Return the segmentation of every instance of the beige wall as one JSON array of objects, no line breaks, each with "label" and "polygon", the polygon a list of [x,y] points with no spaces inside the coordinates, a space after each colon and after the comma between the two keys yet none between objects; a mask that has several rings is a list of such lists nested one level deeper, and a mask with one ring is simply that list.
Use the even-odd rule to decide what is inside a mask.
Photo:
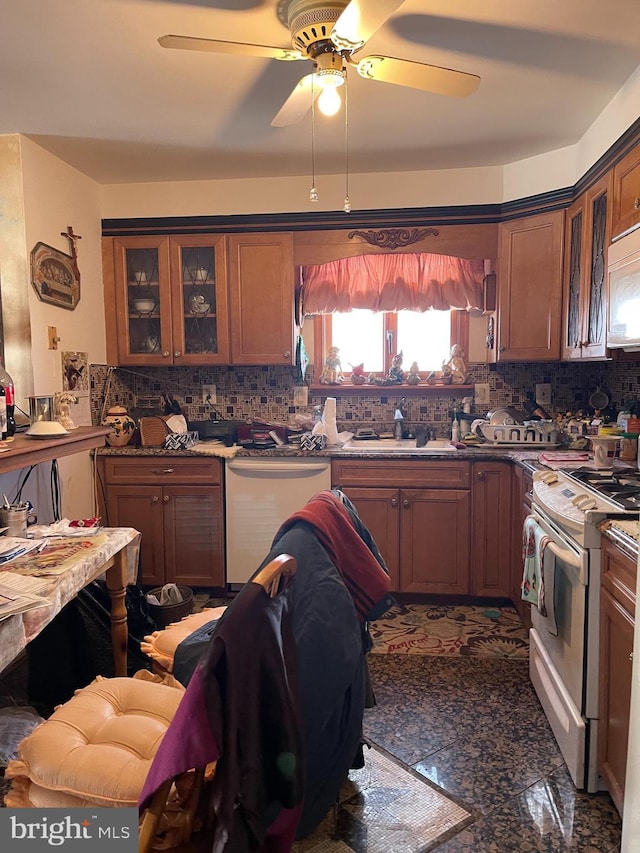
[{"label": "beige wall", "polygon": [[[310,177],[305,175],[300,177],[226,180],[194,182],[174,182],[147,184],[110,185],[102,188],[104,218],[221,215],[332,211],[342,209],[345,195],[345,176],[316,176],[316,184],[320,198],[318,204],[309,202]],[[502,167],[488,167],[430,172],[404,172],[352,175],[350,179],[350,196],[354,210],[473,204],[499,203],[502,197]]]},{"label": "beige wall", "polygon": [[[99,186],[94,182],[51,155],[24,136],[0,137],[1,196],[3,212],[0,245],[0,260],[4,322],[7,336],[7,367],[16,384],[19,406],[28,411],[25,395],[32,393],[47,394],[62,390],[61,350],[87,351],[91,363],[105,362],[105,338],[101,264],[101,219]],[[76,309],[71,311],[41,302],[30,282],[30,251],[37,242],[43,242],[66,253],[70,252],[69,241],[61,235],[70,224],[81,237],[78,247],[78,262],[81,274],[81,299]],[[59,460],[63,492],[62,514],[69,517],[87,517],[93,510],[91,467],[89,453]],[[32,499],[43,516],[48,505],[48,484],[45,478]],[[56,326],[60,340],[58,351],[49,350],[47,332],[48,325]],[[17,359],[16,352],[25,356]]]}]

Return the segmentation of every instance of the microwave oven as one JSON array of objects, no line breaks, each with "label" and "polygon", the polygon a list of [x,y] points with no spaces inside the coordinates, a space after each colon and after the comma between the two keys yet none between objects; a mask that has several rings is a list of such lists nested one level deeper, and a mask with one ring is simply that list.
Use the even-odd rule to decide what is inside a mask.
[{"label": "microwave oven", "polygon": [[622,349],[626,351],[640,351],[640,227],[611,244],[608,253],[608,302],[607,347],[611,349]]}]

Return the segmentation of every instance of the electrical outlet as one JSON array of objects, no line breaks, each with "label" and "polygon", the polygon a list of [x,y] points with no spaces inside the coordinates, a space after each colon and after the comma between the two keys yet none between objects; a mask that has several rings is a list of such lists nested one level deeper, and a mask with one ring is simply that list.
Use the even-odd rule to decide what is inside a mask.
[{"label": "electrical outlet", "polygon": [[535,401],[541,405],[551,405],[551,384],[547,383],[537,383],[535,386]]},{"label": "electrical outlet", "polygon": [[309,390],[307,385],[300,386],[294,386],[293,391],[293,405],[296,407],[304,407],[308,405],[308,392]]},{"label": "electrical outlet", "polygon": [[474,402],[478,405],[489,405],[490,401],[490,387],[489,383],[479,383],[474,385]]},{"label": "electrical outlet", "polygon": [[215,385],[202,385],[202,401],[203,405],[214,405],[217,401],[217,390]]}]

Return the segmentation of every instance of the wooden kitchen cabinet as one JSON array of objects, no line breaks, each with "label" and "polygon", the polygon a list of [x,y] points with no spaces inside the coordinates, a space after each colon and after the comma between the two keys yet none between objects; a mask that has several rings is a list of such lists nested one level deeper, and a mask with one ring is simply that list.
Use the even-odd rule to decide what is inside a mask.
[{"label": "wooden kitchen cabinet", "polygon": [[512,361],[558,360],[560,355],[564,225],[564,211],[555,211],[501,223],[498,230],[497,292],[497,361]]},{"label": "wooden kitchen cabinet", "polygon": [[512,512],[512,463],[496,461],[474,461],[472,467],[471,561],[471,594],[475,596],[511,598],[511,572],[513,523]]},{"label": "wooden kitchen cabinet", "polygon": [[523,560],[523,530],[525,518],[531,513],[531,499],[533,483],[532,475],[526,470],[517,464],[512,467],[512,524],[510,590],[509,596],[525,626],[531,627],[530,605],[521,599],[521,587],[524,567]]},{"label": "wooden kitchen cabinet", "polygon": [[229,360],[229,343],[226,254],[224,236],[202,235],[190,235],[174,237],[133,237],[104,239],[103,256],[109,360],[124,365],[194,365],[227,364]]},{"label": "wooden kitchen cabinet", "polygon": [[470,463],[441,460],[418,461],[378,460],[334,460],[332,464],[332,483],[343,490],[353,502],[362,520],[370,531],[389,569],[393,590],[398,592],[469,595],[470,589]]},{"label": "wooden kitchen cabinet", "polygon": [[257,233],[228,235],[230,324],[231,334],[231,363],[238,365],[293,365],[295,361],[294,287],[293,239],[291,233]]},{"label": "wooden kitchen cabinet", "polygon": [[611,199],[612,173],[610,172],[579,197],[566,213],[564,290],[563,295],[563,339],[562,356],[564,360],[595,358],[603,359],[606,355],[607,288],[606,283],[607,249],[610,241],[611,227]]},{"label": "wooden kitchen cabinet", "polygon": [[600,622],[599,722],[598,727],[598,769],[620,814],[623,813],[632,677],[632,659],[635,619],[637,556],[623,544],[612,541],[609,533],[602,535],[602,566],[600,600],[601,607]]},{"label": "wooden kitchen cabinet", "polygon": [[628,154],[616,163],[613,169],[612,211],[611,239],[614,239],[640,225],[640,145],[636,145]]},{"label": "wooden kitchen cabinet", "polygon": [[157,586],[171,582],[196,587],[225,587],[222,464],[218,459],[163,457],[132,457],[100,456],[98,460],[98,472],[104,491],[102,514],[109,526],[133,527],[141,532],[140,579],[144,586]]}]

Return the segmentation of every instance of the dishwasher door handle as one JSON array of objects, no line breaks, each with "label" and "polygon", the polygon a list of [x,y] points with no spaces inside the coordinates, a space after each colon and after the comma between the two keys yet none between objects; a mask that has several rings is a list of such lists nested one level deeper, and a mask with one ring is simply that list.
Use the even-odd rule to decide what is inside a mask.
[{"label": "dishwasher door handle", "polygon": [[283,464],[273,463],[270,461],[264,461],[246,462],[243,460],[240,464],[232,462],[227,464],[235,474],[240,475],[246,473],[290,474],[291,475],[320,473],[325,471],[328,467],[328,463],[315,463]]}]

